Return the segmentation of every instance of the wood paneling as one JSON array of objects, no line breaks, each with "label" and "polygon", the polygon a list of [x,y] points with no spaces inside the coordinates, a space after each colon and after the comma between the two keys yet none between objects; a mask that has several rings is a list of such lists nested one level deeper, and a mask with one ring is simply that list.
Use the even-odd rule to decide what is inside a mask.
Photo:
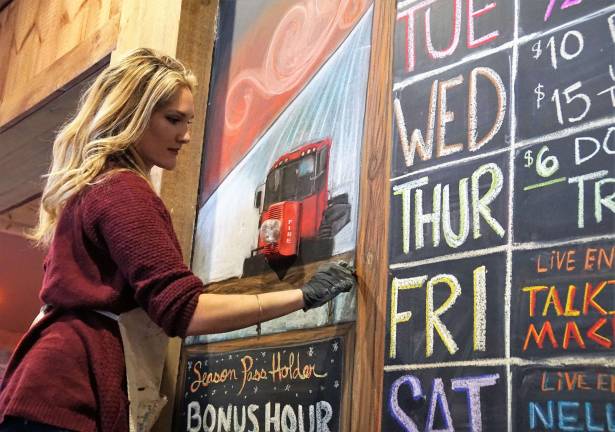
[{"label": "wood paneling", "polygon": [[25,231],[34,227],[38,221],[38,211],[40,203],[40,199],[37,197],[13,209],[0,214],[0,233],[23,235]]},{"label": "wood paneling", "polygon": [[392,44],[396,11],[395,2],[391,0],[375,0],[371,55],[365,121],[360,196],[360,211],[356,266],[360,282],[358,294],[356,332],[359,337],[355,352],[352,406],[352,432],[380,431],[386,314],[386,298],[388,279],[388,230],[390,159],[392,140],[392,104],[391,100],[392,86]]},{"label": "wood paneling", "polygon": [[110,53],[116,44],[120,20],[119,6],[122,0],[71,0],[57,1],[35,0],[15,0],[0,12],[0,54],[3,60],[0,64],[0,131],[34,108]]},{"label": "wood paneling", "polygon": [[112,56],[112,63],[129,51],[141,47],[153,48],[175,57],[178,41],[181,11],[184,6],[181,0],[123,0],[121,7],[120,27],[116,48]]}]

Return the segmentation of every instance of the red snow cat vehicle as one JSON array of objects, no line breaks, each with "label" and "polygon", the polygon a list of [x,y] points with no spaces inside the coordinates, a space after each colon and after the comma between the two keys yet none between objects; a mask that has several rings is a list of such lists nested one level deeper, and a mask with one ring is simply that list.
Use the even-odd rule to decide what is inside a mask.
[{"label": "red snow cat vehicle", "polygon": [[332,256],[334,236],[350,221],[350,206],[347,193],[332,198],[328,189],[329,159],[332,142],[330,138],[320,140],[303,145],[279,157],[268,172],[265,183],[257,188],[254,202],[260,213],[258,229],[258,246],[244,262],[243,276],[259,274],[272,269],[287,268],[294,263],[298,264],[316,261]]}]

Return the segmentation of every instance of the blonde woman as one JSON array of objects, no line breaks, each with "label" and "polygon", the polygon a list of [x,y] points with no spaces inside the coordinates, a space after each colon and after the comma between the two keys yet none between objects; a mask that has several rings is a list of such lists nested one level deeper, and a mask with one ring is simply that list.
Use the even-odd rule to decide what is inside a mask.
[{"label": "blonde woman", "polygon": [[39,224],[32,237],[48,250],[44,265],[45,273],[40,297],[45,305],[44,313],[19,344],[8,366],[0,392],[0,431],[110,431],[147,430],[156,417],[137,409],[141,402],[130,390],[134,384],[134,369],[125,361],[124,352],[134,338],[135,329],[152,340],[152,321],[169,336],[182,336],[227,331],[251,325],[295,311],[319,306],[355,286],[355,278],[350,267],[334,264],[322,269],[301,289],[253,295],[217,295],[204,293],[202,283],[184,264],[167,209],[152,189],[147,176],[153,166],[174,170],[178,153],[190,141],[190,126],[194,113],[192,91],[195,85],[195,77],[179,61],[147,49],[138,49],[117,64],[103,71],[84,95],[79,110],[58,134],[54,142],[53,159],[42,198]]}]

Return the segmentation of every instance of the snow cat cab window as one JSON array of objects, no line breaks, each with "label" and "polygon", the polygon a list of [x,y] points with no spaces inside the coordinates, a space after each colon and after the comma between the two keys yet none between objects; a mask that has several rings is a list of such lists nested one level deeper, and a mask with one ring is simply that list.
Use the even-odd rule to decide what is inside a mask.
[{"label": "snow cat cab window", "polygon": [[317,158],[318,158],[316,177],[315,175],[315,190],[319,191],[325,186],[324,181],[325,183],[326,178],[325,174],[327,170],[328,160],[328,148],[324,148],[319,151]]},{"label": "snow cat cab window", "polygon": [[276,169],[269,174],[267,178],[265,192],[265,204],[264,208],[268,208],[271,204],[284,201],[297,201],[306,198],[314,193],[314,185],[315,155],[312,154],[291,162]]}]

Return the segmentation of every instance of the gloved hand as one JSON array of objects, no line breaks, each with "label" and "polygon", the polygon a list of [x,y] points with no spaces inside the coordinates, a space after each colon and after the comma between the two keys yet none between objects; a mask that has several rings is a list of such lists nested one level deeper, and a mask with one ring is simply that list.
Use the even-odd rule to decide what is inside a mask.
[{"label": "gloved hand", "polygon": [[302,310],[306,311],[320,306],[336,297],[340,292],[347,292],[356,286],[355,268],[342,261],[338,263],[329,263],[323,264],[313,276],[301,289],[303,294],[305,306]]}]

